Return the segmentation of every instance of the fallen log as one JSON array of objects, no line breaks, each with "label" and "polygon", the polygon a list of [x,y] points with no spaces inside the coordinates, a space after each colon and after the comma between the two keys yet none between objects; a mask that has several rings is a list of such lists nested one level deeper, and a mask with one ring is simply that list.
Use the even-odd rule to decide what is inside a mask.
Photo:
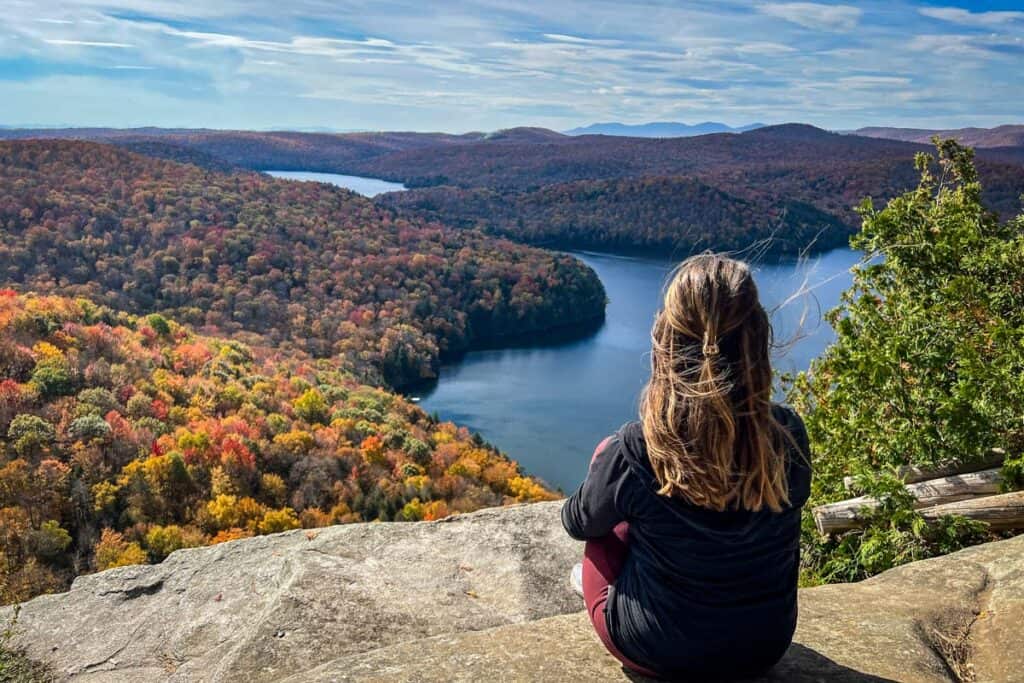
[{"label": "fallen log", "polygon": [[969,519],[988,523],[992,530],[1012,530],[1024,528],[1024,490],[1009,493],[966,500],[938,505],[920,510],[920,514],[930,521],[935,521],[946,515],[959,515]]},{"label": "fallen log", "polygon": [[[915,499],[914,508],[926,508],[998,493],[1001,480],[999,468],[993,468],[978,472],[959,474],[906,485],[906,489]],[[814,507],[812,513],[818,531],[823,534],[837,533],[861,526],[863,512],[878,507],[878,501],[870,496],[859,497]]]},{"label": "fallen log", "polygon": [[[937,478],[947,477],[956,474],[970,473],[997,467],[1003,464],[1006,454],[1004,449],[992,449],[982,458],[968,463],[958,462],[947,463],[929,468],[924,468],[913,466],[904,466],[897,469],[897,477],[901,479],[907,484],[915,483]],[[846,476],[843,480],[844,487],[848,490],[852,490],[854,483],[854,477]]]}]

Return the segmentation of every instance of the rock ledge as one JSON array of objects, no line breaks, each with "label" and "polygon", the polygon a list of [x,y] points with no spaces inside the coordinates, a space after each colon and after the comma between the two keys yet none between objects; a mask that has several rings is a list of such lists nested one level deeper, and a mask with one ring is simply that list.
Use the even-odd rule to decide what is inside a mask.
[{"label": "rock ledge", "polygon": [[[481,511],[436,522],[409,524],[360,524],[291,532],[176,552],[160,565],[127,567],[78,578],[68,593],[42,596],[22,605],[15,645],[24,645],[33,657],[51,663],[62,679],[77,681],[268,681],[639,680],[625,673],[598,643],[566,578],[582,547],[562,533],[557,502]],[[1024,681],[1024,648],[1019,647],[1024,614],[1024,536],[895,569],[860,584],[826,586],[801,590],[797,643],[765,681]],[[10,618],[11,607],[0,609],[0,624]]]}]

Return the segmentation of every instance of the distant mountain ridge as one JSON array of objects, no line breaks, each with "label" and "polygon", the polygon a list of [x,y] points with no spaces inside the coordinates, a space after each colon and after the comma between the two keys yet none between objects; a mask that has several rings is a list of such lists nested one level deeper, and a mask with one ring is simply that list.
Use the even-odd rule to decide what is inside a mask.
[{"label": "distant mountain ridge", "polygon": [[618,122],[596,123],[587,126],[574,128],[565,132],[566,135],[601,135],[660,138],[681,137],[690,137],[700,135],[719,133],[740,133],[762,127],[763,123],[753,123],[738,127],[734,127],[718,122],[709,121],[696,124],[689,124],[678,122],[654,122],[632,125]]},{"label": "distant mountain ridge", "polygon": [[[563,133],[540,127],[515,127],[517,128],[504,129],[481,135],[479,140],[523,143],[532,143],[557,141],[566,137]],[[461,137],[469,137],[478,134],[468,134]]]},{"label": "distant mountain ridge", "polygon": [[936,129],[881,127],[867,127],[854,130],[852,134],[869,137],[899,140],[908,142],[929,143],[932,137],[936,135],[946,138],[954,138],[962,144],[978,148],[995,148],[1024,146],[1024,124],[1007,124],[991,128],[970,127],[955,129]]},{"label": "distant mountain ridge", "polygon": [[[867,196],[882,202],[916,185],[917,177],[912,161],[917,152],[934,152],[931,144],[827,131],[807,124],[789,123],[762,127],[742,133],[721,133],[665,138],[607,135],[569,135],[538,127],[518,127],[488,133],[476,132],[461,134],[398,132],[331,134],[319,133],[150,129],[0,130],[0,138],[88,138],[151,155],[206,167],[291,170],[349,174],[401,182],[415,191],[401,197],[380,196],[376,201],[406,213],[543,245],[637,249],[722,248],[769,238],[778,251],[801,250],[798,244],[815,234],[812,250],[840,246],[860,222],[854,208]],[[979,147],[977,157],[986,205],[1005,217],[1018,214],[1024,185],[1024,146]]]}]

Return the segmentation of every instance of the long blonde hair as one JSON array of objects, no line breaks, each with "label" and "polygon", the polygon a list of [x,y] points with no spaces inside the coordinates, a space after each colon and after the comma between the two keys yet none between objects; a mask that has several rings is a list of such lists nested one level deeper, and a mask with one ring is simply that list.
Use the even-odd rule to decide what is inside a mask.
[{"label": "long blonde hair", "polygon": [[771,403],[772,375],[769,354],[772,330],[748,265],[724,256],[707,253],[688,258],[677,269],[665,291],[663,305],[652,328],[651,378],[642,396],[640,414],[650,463],[661,487],[658,493],[713,510],[739,509],[780,511],[789,501],[784,453],[785,431],[773,415]]}]

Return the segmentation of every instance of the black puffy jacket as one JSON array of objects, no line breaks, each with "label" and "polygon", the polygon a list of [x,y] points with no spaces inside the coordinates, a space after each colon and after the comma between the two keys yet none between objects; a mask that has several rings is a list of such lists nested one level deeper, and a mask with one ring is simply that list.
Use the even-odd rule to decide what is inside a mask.
[{"label": "black puffy jacket", "polygon": [[759,673],[774,664],[788,648],[796,626],[801,508],[809,497],[811,470],[807,434],[801,418],[789,408],[773,406],[775,417],[791,432],[799,449],[790,448],[787,457],[790,506],[781,512],[713,511],[657,494],[659,486],[648,459],[641,426],[633,421],[615,433],[594,461],[584,483],[562,508],[562,522],[569,535],[580,540],[605,536],[621,521],[629,522],[630,554],[607,599],[606,620],[610,636],[626,658],[667,676],[741,676]]}]

